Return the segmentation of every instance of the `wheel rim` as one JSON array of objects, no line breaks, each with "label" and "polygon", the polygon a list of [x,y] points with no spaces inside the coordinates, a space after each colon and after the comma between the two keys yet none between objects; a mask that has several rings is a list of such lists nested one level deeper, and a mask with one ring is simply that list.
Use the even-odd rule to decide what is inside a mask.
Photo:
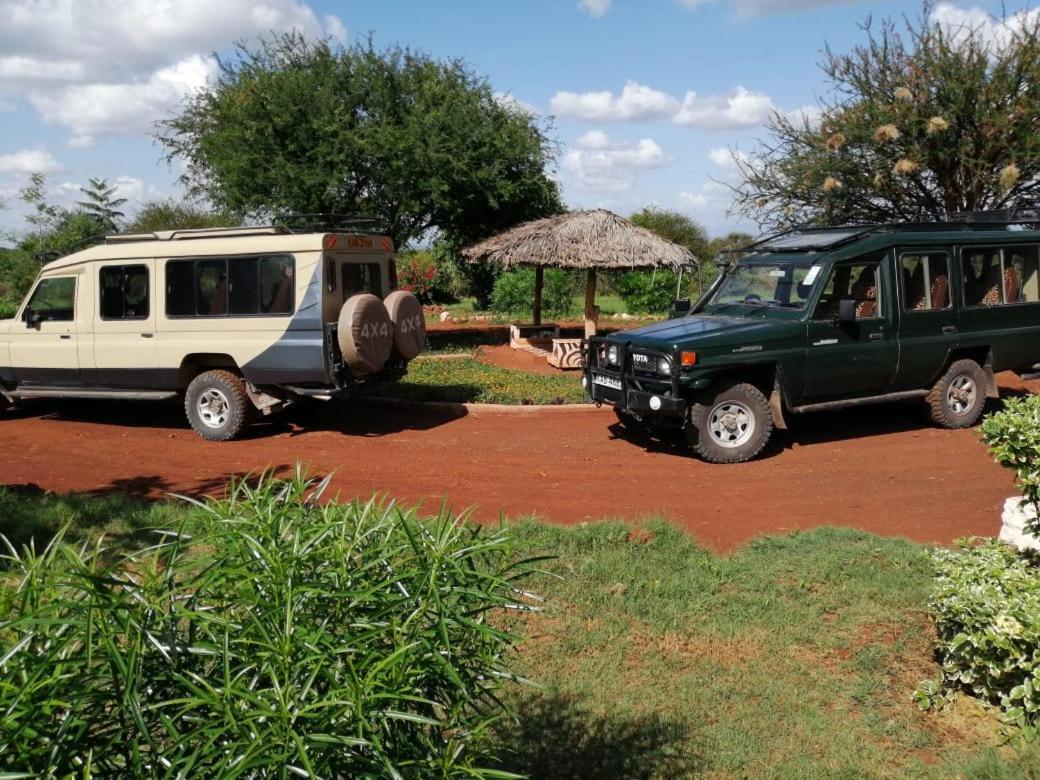
[{"label": "wheel rim", "polygon": [[951,412],[960,415],[968,413],[974,406],[977,395],[977,389],[974,379],[967,374],[958,374],[950,383],[946,397],[947,405]]},{"label": "wheel rim", "polygon": [[720,446],[727,448],[734,448],[739,447],[748,442],[754,433],[755,429],[755,418],[750,409],[740,402],[726,401],[714,406],[708,418],[708,428],[713,441]]},{"label": "wheel rim", "polygon": [[208,387],[200,395],[196,405],[199,418],[207,428],[218,429],[224,427],[228,422],[230,410],[230,405],[225,394],[217,388]]}]

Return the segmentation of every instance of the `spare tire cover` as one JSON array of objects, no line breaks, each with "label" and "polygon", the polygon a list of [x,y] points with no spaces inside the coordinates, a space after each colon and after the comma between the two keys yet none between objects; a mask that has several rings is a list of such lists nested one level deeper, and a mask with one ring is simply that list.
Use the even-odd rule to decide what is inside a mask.
[{"label": "spare tire cover", "polygon": [[421,305],[415,295],[406,290],[397,290],[389,294],[384,301],[387,310],[394,325],[394,342],[397,353],[405,360],[411,360],[420,354],[425,347],[426,338],[425,317]]},{"label": "spare tire cover", "polygon": [[354,372],[360,374],[375,373],[382,369],[389,358],[394,345],[394,327],[386,308],[381,300],[375,295],[364,293],[350,297],[341,308],[338,324],[338,340],[344,359]]}]

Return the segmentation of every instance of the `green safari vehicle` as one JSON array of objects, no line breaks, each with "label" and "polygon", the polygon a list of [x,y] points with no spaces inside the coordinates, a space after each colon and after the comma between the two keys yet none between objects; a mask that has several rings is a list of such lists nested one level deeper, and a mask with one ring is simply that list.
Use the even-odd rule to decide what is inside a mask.
[{"label": "green safari vehicle", "polygon": [[962,214],[949,222],[796,229],[766,238],[740,251],[698,301],[670,319],[639,329],[586,340],[583,346],[583,384],[592,401],[613,405],[623,428],[644,433],[650,428],[681,427],[694,454],[713,463],[742,463],[762,452],[775,428],[786,429],[789,417],[807,412],[896,400],[921,399],[935,425],[959,429],[976,424],[988,399],[997,397],[994,371],[1013,370],[1027,377],[1040,369],[1040,208]]}]

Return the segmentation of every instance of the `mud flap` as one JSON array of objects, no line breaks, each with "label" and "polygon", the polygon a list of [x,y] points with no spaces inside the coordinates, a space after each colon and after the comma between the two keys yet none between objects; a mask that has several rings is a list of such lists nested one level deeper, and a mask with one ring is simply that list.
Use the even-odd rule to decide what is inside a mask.
[{"label": "mud flap", "polygon": [[768,403],[773,421],[774,428],[781,430],[787,430],[788,428],[783,413],[783,406],[782,395],[778,386],[775,386],[769,397]]}]

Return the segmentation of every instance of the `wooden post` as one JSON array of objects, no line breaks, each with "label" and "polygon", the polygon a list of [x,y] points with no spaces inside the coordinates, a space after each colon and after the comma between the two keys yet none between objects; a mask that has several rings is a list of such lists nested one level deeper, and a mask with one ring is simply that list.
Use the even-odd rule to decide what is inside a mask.
[{"label": "wooden post", "polygon": [[543,274],[544,270],[542,265],[535,266],[535,282],[533,312],[533,325],[541,325],[542,303],[543,281]]},{"label": "wooden post", "polygon": [[597,328],[598,311],[595,305],[595,300],[597,273],[595,267],[588,270],[585,300],[585,337],[596,336]]}]

